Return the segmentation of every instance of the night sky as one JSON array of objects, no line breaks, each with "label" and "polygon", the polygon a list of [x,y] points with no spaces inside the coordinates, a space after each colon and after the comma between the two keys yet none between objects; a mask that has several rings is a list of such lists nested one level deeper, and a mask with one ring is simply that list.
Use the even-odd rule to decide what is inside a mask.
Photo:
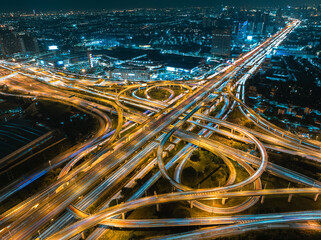
[{"label": "night sky", "polygon": [[284,6],[288,4],[292,5],[294,4],[317,3],[321,3],[321,0],[224,0],[156,0],[0,0],[1,6],[0,11],[14,11],[18,10],[29,11],[33,9],[38,10],[75,9],[99,9],[103,8],[107,9],[111,9],[115,8],[120,9],[140,7],[154,7],[158,8],[165,7],[173,7],[196,6],[214,6],[220,4],[236,5],[248,7],[265,6]]}]

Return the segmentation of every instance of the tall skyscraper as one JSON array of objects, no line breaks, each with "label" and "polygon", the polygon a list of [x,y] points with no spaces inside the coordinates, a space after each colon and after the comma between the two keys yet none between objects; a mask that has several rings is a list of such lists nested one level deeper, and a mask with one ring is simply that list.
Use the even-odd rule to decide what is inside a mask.
[{"label": "tall skyscraper", "polygon": [[231,30],[230,28],[224,29],[218,28],[213,30],[212,46],[211,53],[215,56],[225,57],[229,57],[231,53],[231,43],[232,37]]},{"label": "tall skyscraper", "polygon": [[38,44],[37,39],[32,36],[27,32],[24,32],[18,33],[7,30],[4,30],[0,32],[0,46],[2,55],[7,56],[19,53],[25,54],[28,53],[37,53],[39,52],[39,48]]},{"label": "tall skyscraper", "polygon": [[276,12],[276,18],[275,19],[276,23],[280,24],[281,23],[284,21],[283,16],[283,14],[282,9],[278,9]]},{"label": "tall skyscraper", "polygon": [[203,28],[213,28],[216,24],[217,20],[215,18],[205,17],[203,19],[202,25],[203,23]]},{"label": "tall skyscraper", "polygon": [[21,52],[25,54],[28,53],[37,53],[39,52],[39,48],[37,39],[34,37],[29,34],[31,33],[25,32],[21,32],[23,33],[19,33],[17,36],[20,42],[21,50]]},{"label": "tall skyscraper", "polygon": [[19,53],[21,50],[20,42],[15,33],[8,30],[4,30],[0,32],[0,46],[2,55],[7,56],[7,55],[11,55],[17,53]]}]

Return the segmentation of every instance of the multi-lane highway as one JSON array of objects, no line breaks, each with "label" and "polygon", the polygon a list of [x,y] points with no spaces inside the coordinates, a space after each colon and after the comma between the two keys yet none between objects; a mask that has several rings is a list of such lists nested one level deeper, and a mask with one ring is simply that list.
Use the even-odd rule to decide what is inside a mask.
[{"label": "multi-lane highway", "polygon": [[[186,82],[154,82],[124,86],[119,92],[109,87],[109,91],[103,91],[95,86],[96,80],[82,80],[72,77],[58,75],[53,70],[41,70],[35,66],[10,64],[4,61],[0,65],[10,72],[0,82],[8,86],[9,91],[1,93],[5,95],[42,99],[68,104],[94,115],[100,122],[100,129],[90,141],[78,145],[57,158],[57,165],[65,164],[56,182],[46,189],[2,214],[0,220],[0,239],[29,239],[36,238],[61,239],[78,238],[80,233],[99,224],[116,227],[141,228],[170,227],[192,225],[203,226],[225,224],[235,224],[227,227],[204,229],[184,234],[169,236],[169,238],[202,237],[209,232],[211,236],[223,236],[229,232],[241,230],[246,231],[257,228],[267,229],[267,224],[290,223],[297,227],[309,227],[305,224],[297,225],[293,222],[321,219],[320,212],[289,213],[252,216],[232,216],[253,206],[264,196],[284,196],[303,195],[310,196],[316,200],[321,191],[321,183],[309,177],[269,162],[267,149],[277,150],[306,157],[312,161],[321,162],[320,145],[287,132],[271,124],[248,107],[244,101],[244,83],[259,67],[268,53],[276,47],[301,23],[297,20],[292,20],[287,26],[246,54],[207,78]],[[181,183],[181,174],[191,154],[197,147],[204,148],[221,158],[229,171],[229,176],[224,186],[214,186],[208,189],[194,189]],[[141,220],[122,220],[118,218],[121,214],[143,207],[178,201],[189,201],[191,206],[201,210],[231,216],[207,218]],[[308,187],[273,189],[263,189],[260,179],[264,171],[292,182],[299,183]],[[262,131],[254,130],[223,121],[237,105],[245,116],[255,123]],[[245,143],[256,149],[257,157],[245,152],[231,147],[210,138],[213,133]],[[162,175],[178,192],[142,197],[145,193]],[[247,199],[240,204],[232,207],[214,208],[196,200],[239,198]],[[120,198],[122,187],[132,187],[139,183],[135,180],[150,176],[124,203],[112,207],[108,206],[112,200]],[[170,96],[162,101],[153,100],[148,92],[157,87],[169,92]],[[235,162],[249,174],[247,179],[236,182],[237,174]],[[102,195],[110,195],[91,215],[85,212],[100,200]],[[97,228],[88,238],[95,239],[109,231],[104,228]],[[215,118],[208,116],[223,100],[225,104]],[[118,116],[117,126],[113,129],[108,113]],[[176,96],[171,87],[186,89]],[[79,163],[82,158],[95,150],[95,155]],[[176,163],[178,163],[173,177],[168,170]],[[155,175],[149,175],[156,164],[159,170]],[[139,89],[144,89],[145,98],[136,94]],[[195,127],[202,128],[197,134],[192,132]],[[250,190],[242,191],[243,186],[252,186]],[[183,143],[182,149],[176,149],[179,143]],[[168,160],[169,151],[175,152]],[[236,96],[232,90],[237,89]],[[241,221],[249,221],[245,225]],[[6,196],[13,194],[9,191]]]}]

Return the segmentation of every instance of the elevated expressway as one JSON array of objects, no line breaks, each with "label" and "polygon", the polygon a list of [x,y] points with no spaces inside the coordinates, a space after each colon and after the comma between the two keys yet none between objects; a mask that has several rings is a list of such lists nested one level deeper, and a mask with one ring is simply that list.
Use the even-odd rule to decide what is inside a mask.
[{"label": "elevated expressway", "polygon": [[[47,206],[43,206],[43,208],[38,207],[37,210],[24,219],[21,218],[11,224],[10,228],[14,227],[17,231],[10,231],[13,237],[17,239],[24,238],[29,238],[37,229],[55,216],[58,212],[62,211],[73,201],[82,194],[87,191],[87,188],[100,180],[105,175],[109,172],[109,168],[101,167],[115,161],[119,162],[123,161],[131,155],[163,129],[165,127],[187,110],[190,106],[206,97],[211,88],[214,87],[215,83],[209,82],[206,89],[204,88],[199,90],[191,97],[190,97],[178,105],[178,107],[170,111],[170,113],[157,119],[152,123],[140,134],[134,137],[131,141],[114,151],[108,156],[89,170],[85,176],[81,177],[74,182],[72,188],[68,186],[64,189],[53,196],[55,204]],[[42,218],[42,221],[36,220],[36,219]],[[77,189],[76,193],[72,189]]]},{"label": "elevated expressway", "polygon": [[[112,207],[108,207],[89,216],[83,214],[84,219],[72,224],[69,214],[59,218],[60,224],[57,229],[51,228],[48,239],[68,239],[95,225],[103,223],[110,226],[118,215],[141,207],[176,201],[188,200],[193,204],[196,200],[211,199],[221,199],[239,197],[250,197],[250,204],[245,203],[235,207],[232,213],[241,211],[255,204],[260,196],[282,195],[305,194],[315,196],[320,193],[320,184],[313,180],[269,163],[264,145],[256,138],[262,133],[251,132],[217,119],[210,118],[199,113],[202,108],[216,99],[214,91],[222,91],[236,74],[249,64],[258,64],[271,48],[281,42],[299,23],[296,19],[284,29],[248,53],[207,80],[201,80],[199,87],[180,99],[173,99],[170,104],[121,96],[126,92],[134,90],[141,86],[131,86],[123,90],[115,96],[102,93],[90,87],[80,86],[82,93],[78,96],[96,101],[115,98],[118,107],[123,108],[125,115],[141,124],[136,132],[125,138],[120,138],[97,159],[93,159],[92,164],[82,165],[74,171],[86,169],[86,174],[73,179],[72,184],[65,185],[62,190],[51,195],[46,199],[47,203],[38,203],[37,207],[31,209],[12,222],[4,231],[0,230],[0,237],[11,239],[27,239],[32,237],[49,222],[68,207],[75,212],[80,212],[70,205],[76,201],[84,210],[98,199],[100,193],[112,188],[122,177],[127,175],[146,159],[153,151],[158,146],[157,161],[161,174],[170,180],[171,184],[182,191],[173,193],[141,198],[132,197],[131,201]],[[165,154],[163,150],[167,141],[171,139],[171,135],[213,152],[215,154],[220,155],[231,171],[231,176],[224,187],[207,189],[192,189],[179,183],[179,178],[173,179],[167,172],[167,165],[162,161]],[[229,135],[217,127],[223,125],[240,134],[232,134],[235,138],[256,146],[260,153],[260,158],[255,157],[238,150],[230,148],[212,140],[179,129],[186,121],[202,127],[201,135],[207,136],[211,132],[219,132],[224,135]],[[271,189],[262,189],[260,180],[260,176],[265,170],[278,173],[281,177],[307,184],[311,188]],[[288,146],[293,141],[297,141],[293,152],[300,151],[310,154],[312,158],[319,159],[319,154],[312,154],[316,148],[314,144],[305,144],[308,140],[298,141],[293,137],[279,144]],[[235,177],[230,160],[236,161],[248,171],[250,177],[239,183],[234,183]],[[148,107],[150,111],[156,112],[149,117],[144,116],[138,117],[139,112],[131,110],[128,106],[134,103]],[[167,225],[159,220],[147,220],[143,223],[138,220],[131,223],[144,227],[155,225],[159,227]],[[241,191],[234,191],[254,182],[255,190]],[[303,221],[309,218],[319,219],[320,215],[306,217],[294,216]],[[185,150],[184,155],[188,156],[193,149],[190,144]],[[70,175],[67,170],[59,181],[66,181]],[[196,219],[187,219],[185,223],[196,221]],[[35,198],[31,203],[36,203],[41,198]],[[96,103],[94,109],[103,107]],[[152,164],[147,164],[146,169],[151,169]],[[207,120],[207,125],[200,123]],[[235,107],[237,99],[233,98]],[[262,136],[267,139],[268,133]],[[80,201],[76,200],[80,197],[84,198]],[[269,221],[275,221],[272,216]],[[228,212],[228,208],[222,211]],[[122,219],[117,222],[121,224]],[[65,226],[63,230],[58,230]],[[86,95],[89,91],[90,95]]]},{"label": "elevated expressway", "polygon": [[[83,224],[97,224],[97,222],[95,223],[91,222],[96,220],[98,219],[91,219],[93,218],[92,216],[82,221],[80,221],[78,225],[77,223],[73,225],[72,229],[70,227],[69,230],[70,230],[77,228],[77,231],[80,231],[83,226],[80,222],[83,222]],[[257,194],[254,194],[250,193],[250,196],[263,195],[265,195],[266,190],[262,190],[264,191],[256,191]],[[162,154],[162,150],[159,150],[158,153],[159,159],[161,159]],[[279,191],[283,192],[287,194],[290,192],[287,190],[282,189],[282,190]],[[63,237],[63,235],[56,234],[53,238],[62,237]],[[316,191],[313,193],[316,193],[320,190],[317,188],[315,188],[311,191]],[[265,164],[264,157],[263,158],[263,166],[264,166]],[[185,118],[187,119],[189,117],[189,113]],[[151,202],[150,199],[149,199],[145,201]],[[127,207],[122,206],[123,210]],[[187,192],[182,192],[182,194],[185,194]],[[97,215],[99,214],[95,214],[95,217],[99,216]],[[91,220],[90,223],[88,223],[89,219]],[[297,191],[299,192],[303,189],[299,190]],[[135,205],[135,209],[137,207],[139,207]],[[168,139],[170,136],[171,135],[168,135]],[[197,112],[197,110],[199,109],[195,108]],[[62,230],[61,234],[64,232]],[[198,190],[201,191],[202,193],[202,190]],[[264,149],[263,146],[262,149]],[[263,167],[261,168],[263,169],[264,167]],[[280,192],[278,193],[279,195],[280,193]],[[194,197],[190,198],[193,199],[193,198]],[[166,200],[165,200],[166,202],[168,201]],[[67,232],[64,233],[67,234]],[[308,191],[307,188],[306,190]],[[161,198],[164,196],[160,197]],[[264,154],[262,155],[264,156]],[[260,169],[259,171],[261,171]],[[259,175],[258,173],[257,175]],[[277,192],[276,190],[275,192]],[[198,194],[197,192],[196,194]],[[137,201],[139,201],[138,199]],[[133,200],[132,202],[134,202]],[[154,204],[156,204],[155,202]],[[192,112],[193,114],[193,111]],[[291,193],[292,195],[292,192]],[[126,212],[126,209],[125,210]],[[106,211],[107,213],[107,210]],[[99,223],[99,220],[98,221]],[[87,223],[84,223],[85,222]],[[80,230],[79,229],[80,227]]]},{"label": "elevated expressway", "polygon": [[[98,132],[94,135],[92,139],[84,143],[79,144],[54,159],[51,159],[51,166],[31,176],[33,179],[29,179],[29,184],[38,175],[43,174],[43,172],[48,171],[64,163],[69,162],[62,171],[58,178],[60,178],[64,176],[76,162],[89,153],[96,149],[101,144],[108,144],[114,141],[115,138],[118,137],[119,132],[122,128],[123,117],[122,110],[113,102],[104,101],[105,103],[115,107],[119,117],[118,125],[116,129],[110,133],[111,126],[112,124],[110,118],[102,111],[110,111],[110,109],[98,104],[94,102],[90,102],[75,96],[70,99],[70,93],[63,91],[58,91],[44,84],[40,83],[35,84],[23,75],[18,77],[15,79],[11,79],[6,83],[8,87],[13,88],[19,93],[15,94],[1,93],[4,95],[14,96],[26,98],[36,98],[49,101],[58,102],[72,106],[80,109],[80,110],[93,115],[98,118],[100,125]],[[89,162],[78,171],[75,171],[66,178],[56,182],[52,187],[31,200],[29,199],[22,203],[15,209],[4,214],[6,216],[10,215],[9,219],[13,216],[18,217],[23,208],[28,211],[40,201],[39,196],[46,197],[51,193],[57,190],[61,186],[72,179],[76,175],[89,165]],[[17,187],[3,195],[1,195],[1,200],[4,200],[21,188],[21,184],[18,184]]]}]

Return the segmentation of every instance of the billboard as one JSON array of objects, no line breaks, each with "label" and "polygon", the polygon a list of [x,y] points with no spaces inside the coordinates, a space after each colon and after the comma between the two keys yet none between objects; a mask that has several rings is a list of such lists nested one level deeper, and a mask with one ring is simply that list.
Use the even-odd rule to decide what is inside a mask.
[{"label": "billboard", "polygon": [[58,46],[54,45],[50,46],[47,48],[50,50],[58,50]]}]

